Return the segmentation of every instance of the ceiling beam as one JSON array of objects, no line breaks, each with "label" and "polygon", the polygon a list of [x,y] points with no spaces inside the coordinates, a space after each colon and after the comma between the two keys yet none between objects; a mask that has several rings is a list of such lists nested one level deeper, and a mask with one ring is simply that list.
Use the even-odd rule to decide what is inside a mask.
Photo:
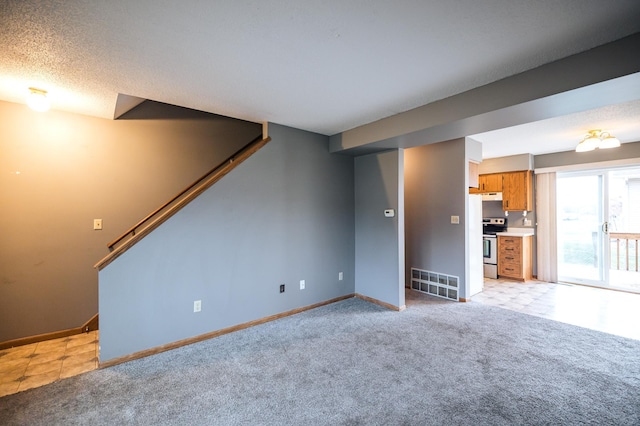
[{"label": "ceiling beam", "polygon": [[470,135],[629,101],[640,99],[640,46],[640,32],[616,41],[456,95],[331,136],[330,141],[330,152],[341,152],[357,155],[391,148],[404,148],[445,141]]}]

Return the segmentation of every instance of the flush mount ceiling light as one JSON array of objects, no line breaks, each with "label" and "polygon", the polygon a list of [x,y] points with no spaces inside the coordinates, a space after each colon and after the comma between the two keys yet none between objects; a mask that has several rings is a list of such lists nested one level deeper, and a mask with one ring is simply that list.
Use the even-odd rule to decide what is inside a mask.
[{"label": "flush mount ceiling light", "polygon": [[619,147],[621,143],[617,138],[613,136],[608,132],[597,129],[598,130],[590,130],[584,138],[577,146],[575,150],[577,152],[582,152],[591,151],[597,148],[604,149]]},{"label": "flush mount ceiling light", "polygon": [[27,98],[27,105],[32,109],[39,112],[44,112],[50,110],[50,103],[47,97],[47,92],[48,91],[31,87],[30,89],[29,87],[30,93]]}]

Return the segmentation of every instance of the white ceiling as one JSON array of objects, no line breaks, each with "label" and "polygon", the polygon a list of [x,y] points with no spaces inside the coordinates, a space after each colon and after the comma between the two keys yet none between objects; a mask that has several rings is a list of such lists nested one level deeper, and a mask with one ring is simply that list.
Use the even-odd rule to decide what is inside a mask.
[{"label": "white ceiling", "polygon": [[[237,0],[35,1],[5,0],[0,3],[0,100],[23,103],[29,86],[49,90],[54,109],[113,119],[119,93],[259,122],[269,121],[330,135],[441,99],[591,48],[640,31],[640,2],[636,0],[483,0],[361,1]],[[485,146],[484,158],[528,152],[536,154],[571,149],[589,128],[608,128],[624,142],[640,140],[640,113],[637,101],[557,119],[473,136]],[[535,141],[535,152],[513,141]]]},{"label": "white ceiling", "polygon": [[608,130],[622,142],[632,142],[640,141],[640,100],[637,100],[582,112],[493,131],[473,135],[469,137],[482,143],[483,153],[483,158],[491,158],[528,153],[535,155],[573,150],[584,137],[588,130]]}]

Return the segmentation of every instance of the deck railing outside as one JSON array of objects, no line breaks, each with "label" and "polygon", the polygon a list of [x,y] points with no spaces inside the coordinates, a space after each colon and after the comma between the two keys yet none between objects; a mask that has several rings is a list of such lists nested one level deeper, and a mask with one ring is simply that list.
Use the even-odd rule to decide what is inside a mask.
[{"label": "deck railing outside", "polygon": [[609,234],[611,253],[611,269],[633,271],[639,272],[639,249],[640,233],[621,233],[613,232]]}]

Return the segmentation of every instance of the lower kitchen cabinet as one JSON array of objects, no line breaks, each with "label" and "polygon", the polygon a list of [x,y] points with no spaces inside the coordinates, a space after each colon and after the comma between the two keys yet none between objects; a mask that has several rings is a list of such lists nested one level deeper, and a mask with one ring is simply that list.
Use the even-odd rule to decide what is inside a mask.
[{"label": "lower kitchen cabinet", "polygon": [[502,278],[508,278],[523,281],[532,280],[532,236],[528,235],[520,236],[508,236],[498,235],[498,276]]}]

